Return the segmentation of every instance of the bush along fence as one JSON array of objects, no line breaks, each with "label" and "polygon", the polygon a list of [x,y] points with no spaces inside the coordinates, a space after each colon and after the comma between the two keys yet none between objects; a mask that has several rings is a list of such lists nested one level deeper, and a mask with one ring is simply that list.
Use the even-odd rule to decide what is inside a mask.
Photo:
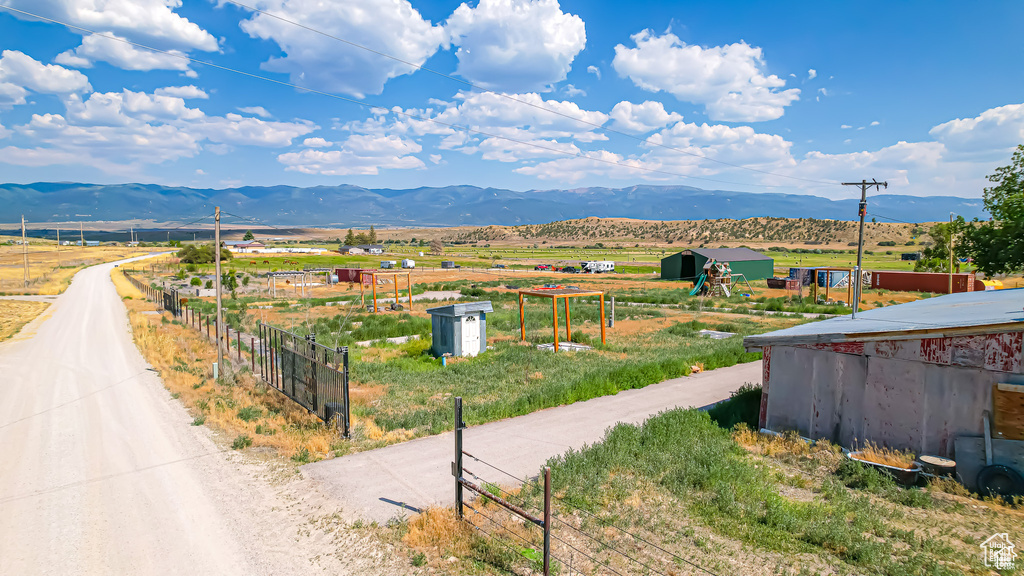
[{"label": "bush along fence", "polygon": [[[466,426],[462,419],[462,397],[455,397],[455,460],[452,464],[452,473],[455,478],[456,514],[489,541],[502,545],[514,555],[534,564],[533,570],[545,574],[583,574],[598,570],[619,576],[639,573],[666,576],[678,573],[679,567],[686,566],[695,573],[718,576],[716,573],[670,551],[633,531],[629,531],[594,513],[583,509],[551,494],[551,467],[543,467],[543,480],[520,478],[464,451],[462,431]],[[464,457],[478,464],[519,484],[520,488],[514,491],[504,489],[497,483],[474,473],[464,466]],[[470,503],[465,497],[464,489],[475,493],[478,497]],[[568,514],[562,516],[558,507]]]},{"label": "bush along fence", "polygon": [[[329,348],[315,341],[315,335],[302,336],[262,323],[257,323],[258,335],[243,335],[248,341],[250,370],[270,386],[315,415],[326,424],[331,425],[336,422],[341,435],[346,438],[350,437],[350,419],[348,347]],[[246,364],[242,349],[243,333],[236,330],[233,335],[230,326],[224,325],[224,335],[220,333],[214,316],[208,313],[205,318],[200,310],[187,306],[188,300],[180,297],[178,291],[155,288],[138,280],[127,269],[123,275],[161,309],[171,312],[183,325],[193,328],[227,350],[226,358],[230,361],[233,343],[236,354],[235,362],[242,367]]]}]

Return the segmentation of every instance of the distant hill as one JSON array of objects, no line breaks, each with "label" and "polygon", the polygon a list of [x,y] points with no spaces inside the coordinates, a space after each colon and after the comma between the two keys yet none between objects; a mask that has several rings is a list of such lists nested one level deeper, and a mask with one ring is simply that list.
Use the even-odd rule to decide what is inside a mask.
[{"label": "distant hill", "polygon": [[[610,245],[635,242],[665,246],[675,243],[690,245],[746,244],[760,246],[818,246],[844,249],[857,243],[859,226],[857,222],[826,219],[794,219],[763,217],[740,220],[725,219],[688,221],[651,221],[616,218],[606,219],[591,218],[562,221],[536,225],[467,227],[451,229],[439,237],[447,243],[490,243],[520,245],[540,242],[549,243],[561,242],[592,244],[599,241]],[[865,245],[872,245],[882,241],[892,241],[901,246],[927,232],[931,225],[918,225],[881,222],[865,225]],[[411,234],[419,234],[420,239],[428,237],[419,231],[389,231],[387,237],[404,239]]]},{"label": "distant hill", "polygon": [[[520,191],[470,186],[427,187],[403,190],[371,189],[348,185],[307,187],[276,186],[231,188],[221,190],[137,184],[101,185],[73,183],[0,184],[0,200],[9,219],[23,214],[32,222],[123,220],[136,219],[180,223],[212,211],[218,205],[228,212],[282,226],[399,226],[524,225],[590,217],[665,220],[743,219],[754,217],[770,217],[854,220],[857,216],[857,200],[836,200],[810,195],[713,191],[683,186],[643,186]],[[944,221],[951,211],[969,218],[985,217],[981,200],[955,197],[918,197],[882,194],[870,196],[868,213],[909,222]]]}]

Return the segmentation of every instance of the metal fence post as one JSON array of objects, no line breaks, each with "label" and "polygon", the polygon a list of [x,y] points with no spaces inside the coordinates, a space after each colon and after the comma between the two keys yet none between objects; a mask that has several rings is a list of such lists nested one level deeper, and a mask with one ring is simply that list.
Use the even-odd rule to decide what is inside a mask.
[{"label": "metal fence post", "polygon": [[549,576],[550,572],[551,511],[551,474],[550,467],[546,466],[544,470],[544,516],[543,527],[544,531],[543,546],[543,572],[544,576]]},{"label": "metal fence post", "polygon": [[462,398],[457,396],[454,400],[455,424],[455,460],[453,463],[453,474],[456,480],[455,487],[455,498],[457,514],[459,519],[464,519],[463,494],[463,487],[461,483],[463,472],[463,455],[462,430],[464,426],[462,419]]},{"label": "metal fence post", "polygon": [[255,373],[255,357],[256,353],[255,348],[255,338],[251,337],[250,341],[251,355],[251,370],[254,375]]}]

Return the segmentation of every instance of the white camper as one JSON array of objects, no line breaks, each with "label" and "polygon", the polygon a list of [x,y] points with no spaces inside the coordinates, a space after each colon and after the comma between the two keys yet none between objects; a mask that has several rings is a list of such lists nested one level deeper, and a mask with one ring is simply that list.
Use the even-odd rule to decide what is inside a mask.
[{"label": "white camper", "polygon": [[388,260],[390,261],[381,261],[380,265],[382,270],[383,269],[394,269],[397,263],[396,261],[392,261]]},{"label": "white camper", "polygon": [[410,259],[403,259],[401,262],[401,267],[404,269],[411,269],[415,268],[416,264],[414,260]]},{"label": "white camper", "polygon": [[615,272],[615,263],[612,261],[584,261],[580,263],[583,271],[587,273],[596,273]]}]

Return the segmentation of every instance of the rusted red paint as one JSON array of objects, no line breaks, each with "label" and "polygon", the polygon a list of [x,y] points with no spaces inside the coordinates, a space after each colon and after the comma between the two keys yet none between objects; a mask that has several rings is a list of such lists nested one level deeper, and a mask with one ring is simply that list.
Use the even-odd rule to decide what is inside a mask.
[{"label": "rusted red paint", "polygon": [[902,342],[888,340],[886,341],[880,341],[874,342],[875,355],[886,358],[892,358],[897,357],[902,350],[904,343]]},{"label": "rusted red paint", "polygon": [[763,349],[763,357],[762,394],[759,413],[759,426],[764,429],[767,425],[766,421],[770,374],[771,346],[765,346]]},{"label": "rusted red paint", "polygon": [[925,338],[920,341],[920,359],[925,362],[946,365],[950,364],[952,344],[951,338]]},{"label": "rusted red paint", "polygon": [[985,343],[985,362],[984,367],[989,370],[1018,373],[1022,372],[1022,341],[1024,341],[1024,332],[1013,332],[987,335]]},{"label": "rusted red paint", "polygon": [[848,354],[864,355],[864,342],[841,342],[839,343],[811,344],[798,346],[800,347]]}]

